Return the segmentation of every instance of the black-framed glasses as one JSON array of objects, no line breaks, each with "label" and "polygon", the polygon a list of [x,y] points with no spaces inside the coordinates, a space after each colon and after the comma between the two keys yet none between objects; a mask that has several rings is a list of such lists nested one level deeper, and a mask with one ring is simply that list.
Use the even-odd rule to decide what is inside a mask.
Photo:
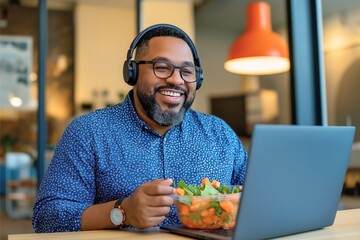
[{"label": "black-framed glasses", "polygon": [[197,66],[177,66],[171,63],[164,61],[159,61],[136,61],[137,64],[152,64],[153,66],[153,72],[155,76],[162,79],[166,79],[172,76],[174,72],[175,69],[179,69],[181,78],[186,82],[191,83],[196,81],[201,71],[201,68]]}]

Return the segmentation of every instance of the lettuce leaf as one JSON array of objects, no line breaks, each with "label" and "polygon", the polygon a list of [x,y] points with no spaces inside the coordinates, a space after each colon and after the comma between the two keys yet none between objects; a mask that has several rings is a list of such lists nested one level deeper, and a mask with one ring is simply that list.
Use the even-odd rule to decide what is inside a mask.
[{"label": "lettuce leaf", "polygon": [[177,187],[182,189],[185,191],[185,195],[194,196],[205,196],[221,194],[228,194],[241,192],[241,190],[236,186],[235,186],[231,189],[228,185],[224,184],[220,184],[222,185],[217,189],[213,187],[210,183],[206,183],[205,186],[200,186],[202,185],[197,186],[189,185],[184,182],[186,181],[180,180],[177,186]]},{"label": "lettuce leaf", "polygon": [[210,184],[208,183],[206,183],[204,188],[201,192],[201,196],[205,196],[214,195],[221,194],[221,192],[220,192]]}]

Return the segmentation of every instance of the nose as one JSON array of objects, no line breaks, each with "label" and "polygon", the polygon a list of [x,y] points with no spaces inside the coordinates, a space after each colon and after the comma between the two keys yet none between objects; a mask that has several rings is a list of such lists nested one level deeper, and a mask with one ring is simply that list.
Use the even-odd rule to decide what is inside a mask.
[{"label": "nose", "polygon": [[183,80],[181,76],[180,69],[174,69],[173,74],[169,77],[166,79],[166,82],[172,85],[183,85],[185,81]]}]

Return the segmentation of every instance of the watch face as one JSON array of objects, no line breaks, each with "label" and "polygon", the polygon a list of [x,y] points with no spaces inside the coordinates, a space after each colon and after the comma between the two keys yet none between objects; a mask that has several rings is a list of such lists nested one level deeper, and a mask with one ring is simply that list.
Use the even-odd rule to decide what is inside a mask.
[{"label": "watch face", "polygon": [[111,221],[116,225],[120,225],[123,221],[123,214],[121,210],[117,208],[115,208],[111,210],[110,217]]}]

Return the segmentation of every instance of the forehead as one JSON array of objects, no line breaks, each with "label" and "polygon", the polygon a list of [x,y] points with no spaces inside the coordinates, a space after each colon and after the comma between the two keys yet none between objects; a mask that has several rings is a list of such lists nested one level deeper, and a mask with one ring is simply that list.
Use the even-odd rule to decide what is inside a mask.
[{"label": "forehead", "polygon": [[148,52],[146,55],[147,58],[152,59],[162,57],[167,58],[173,61],[181,61],[193,62],[193,57],[191,49],[185,41],[179,38],[168,36],[158,36],[160,37],[155,37],[149,40]]}]

